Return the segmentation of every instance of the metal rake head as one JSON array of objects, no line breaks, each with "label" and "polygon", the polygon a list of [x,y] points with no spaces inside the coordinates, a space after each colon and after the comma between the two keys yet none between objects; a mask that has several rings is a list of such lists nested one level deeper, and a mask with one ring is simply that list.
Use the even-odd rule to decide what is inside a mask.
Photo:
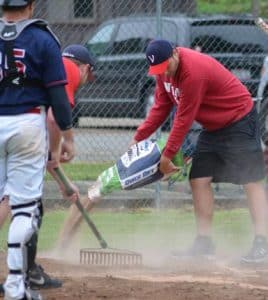
[{"label": "metal rake head", "polygon": [[121,266],[119,267],[128,266],[141,266],[142,264],[142,254],[131,251],[112,249],[97,249],[87,248],[85,249],[81,249],[80,252],[80,264],[85,264],[97,266]]}]

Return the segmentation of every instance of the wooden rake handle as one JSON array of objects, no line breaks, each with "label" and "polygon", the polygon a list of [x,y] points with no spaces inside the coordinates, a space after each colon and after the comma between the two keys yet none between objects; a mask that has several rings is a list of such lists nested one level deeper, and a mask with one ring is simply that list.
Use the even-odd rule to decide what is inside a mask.
[{"label": "wooden rake handle", "polygon": [[[103,238],[93,222],[90,218],[88,214],[81,203],[79,197],[75,203],[79,211],[81,212],[82,216],[94,234],[98,240],[100,244],[101,248],[105,249],[109,247],[108,246],[106,242]],[[67,195],[72,195],[74,192],[66,177],[59,167],[55,168],[54,169],[54,170],[60,181],[61,181],[65,188]]]}]

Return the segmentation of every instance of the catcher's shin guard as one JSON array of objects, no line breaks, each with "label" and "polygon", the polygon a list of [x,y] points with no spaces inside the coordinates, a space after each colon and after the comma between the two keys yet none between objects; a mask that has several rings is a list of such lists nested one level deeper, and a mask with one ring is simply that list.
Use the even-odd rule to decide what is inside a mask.
[{"label": "catcher's shin guard", "polygon": [[[25,291],[24,297],[19,300],[41,300],[43,299],[41,295],[40,295],[38,291],[32,290],[28,288]],[[14,298],[10,298],[9,296],[5,295],[4,300],[14,300]]]},{"label": "catcher's shin guard", "polygon": [[[27,251],[28,267],[27,272],[32,269],[35,265],[35,261],[36,257],[38,240],[38,233],[39,232],[35,231],[31,238],[27,243]],[[37,223],[38,231],[40,228],[42,223],[43,211],[43,206],[40,198],[38,201],[38,210],[39,210],[37,219]]]},{"label": "catcher's shin guard", "polygon": [[29,251],[29,245],[36,245],[38,229],[41,221],[41,214],[39,205],[39,201],[34,201],[29,203],[13,206],[11,206],[12,214],[12,218],[8,235],[8,249],[7,260],[9,271],[7,279],[4,286],[5,292],[5,299],[24,299],[28,283],[27,282],[27,274],[30,266],[33,265],[35,256],[35,251]]}]

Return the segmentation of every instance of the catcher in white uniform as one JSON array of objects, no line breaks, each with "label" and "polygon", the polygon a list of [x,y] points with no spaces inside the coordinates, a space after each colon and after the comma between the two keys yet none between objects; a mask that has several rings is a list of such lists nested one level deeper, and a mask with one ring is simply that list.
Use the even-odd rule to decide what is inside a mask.
[{"label": "catcher in white uniform", "polygon": [[[41,295],[37,292],[32,291],[29,287],[28,280],[29,271],[34,263],[37,237],[42,218],[42,204],[41,200],[44,174],[47,156],[46,109],[51,106],[56,120],[63,134],[65,145],[66,156],[69,161],[74,155],[74,151],[71,114],[71,110],[64,87],[66,83],[66,77],[62,61],[59,43],[57,39],[43,20],[32,19],[34,0],[6,0],[0,2],[4,16],[0,21],[0,58],[6,58],[0,60],[1,75],[0,84],[0,199],[8,197],[11,208],[12,218],[8,235],[8,250],[7,261],[9,273],[4,286],[6,300],[13,299],[41,299]],[[51,159],[57,161],[58,156]]]}]

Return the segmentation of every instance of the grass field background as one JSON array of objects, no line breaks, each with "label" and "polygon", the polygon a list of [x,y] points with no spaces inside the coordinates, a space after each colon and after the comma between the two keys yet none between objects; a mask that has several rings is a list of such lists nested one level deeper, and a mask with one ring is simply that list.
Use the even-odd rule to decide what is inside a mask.
[{"label": "grass field background", "polygon": [[[143,251],[152,250],[160,252],[178,248],[183,249],[190,245],[195,235],[195,220],[191,206],[180,209],[164,210],[160,211],[152,209],[141,209],[133,211],[98,211],[92,213],[92,218],[100,231],[108,243],[111,247]],[[213,235],[217,248],[221,252],[225,253],[246,250],[251,244],[252,234],[252,228],[248,209],[241,208],[241,209],[224,210],[220,209],[216,210],[214,220]],[[59,232],[67,212],[67,210],[58,210],[54,211],[47,211],[43,219],[43,224],[39,236],[39,251],[52,250],[57,240]],[[98,247],[99,245],[89,228],[83,223],[78,238],[79,247]],[[0,232],[1,249],[5,248],[8,223],[4,227]]]},{"label": "grass field background", "polygon": [[[247,13],[251,13],[252,1],[253,0],[197,0],[197,11],[200,13],[208,14],[225,13],[235,14]],[[260,15],[268,17],[268,4],[267,0],[259,0],[260,10]]]},{"label": "grass field background", "polygon": [[[72,163],[62,164],[62,168],[63,168],[67,176],[69,176],[74,181],[83,181],[94,180],[99,176],[101,172],[109,167],[114,163],[112,162],[97,163],[79,162],[70,162]],[[51,175],[47,172],[45,179],[46,180],[53,180]]]}]

